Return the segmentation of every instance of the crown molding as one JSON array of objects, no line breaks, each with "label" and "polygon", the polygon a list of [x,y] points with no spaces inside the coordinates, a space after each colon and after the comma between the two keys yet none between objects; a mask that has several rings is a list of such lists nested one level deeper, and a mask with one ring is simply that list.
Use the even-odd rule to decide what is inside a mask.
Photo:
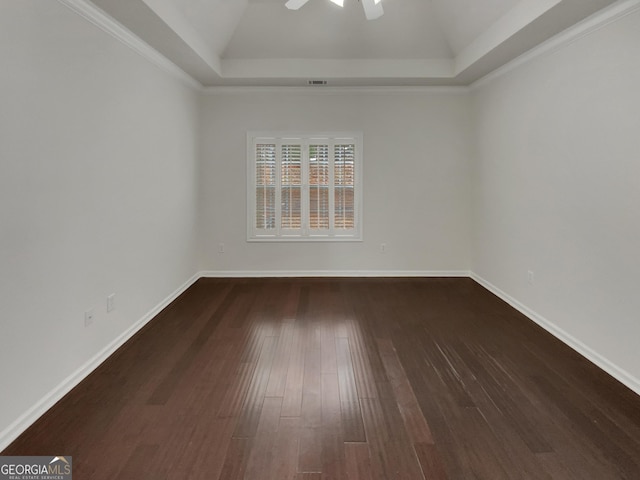
[{"label": "crown molding", "polygon": [[368,58],[332,58],[328,59],[306,58],[258,58],[256,59],[223,59],[221,76],[225,78],[240,79],[253,79],[257,78],[272,79],[297,79],[301,78],[340,79],[356,79],[360,78],[373,79],[404,79],[408,78],[451,79],[454,75],[454,59],[446,58],[400,59]]},{"label": "crown molding", "polygon": [[471,91],[478,89],[539,57],[549,55],[584,37],[588,36],[604,27],[640,10],[640,0],[619,0],[619,1],[572,26],[527,52],[479,79],[469,85]]},{"label": "crown molding", "polygon": [[201,84],[168,59],[129,30],[96,6],[86,0],[56,0],[61,4],[73,11],[131,49],[142,57],[158,67],[165,72],[180,80],[190,87],[198,90],[202,88]]},{"label": "crown molding", "polygon": [[202,88],[200,92],[209,95],[264,94],[262,93],[275,94],[327,95],[353,95],[357,94],[376,95],[439,94],[467,94],[471,90],[466,86],[375,86],[363,87],[349,86],[337,87],[315,86],[211,86]]}]

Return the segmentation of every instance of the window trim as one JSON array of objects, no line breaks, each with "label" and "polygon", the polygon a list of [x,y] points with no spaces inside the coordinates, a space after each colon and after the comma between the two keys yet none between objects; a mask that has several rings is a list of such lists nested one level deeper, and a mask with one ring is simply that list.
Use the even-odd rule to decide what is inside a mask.
[{"label": "window trim", "polygon": [[[344,131],[338,132],[299,132],[277,131],[248,131],[247,136],[247,170],[246,174],[247,182],[247,242],[363,242],[362,218],[363,190],[363,132]],[[337,140],[347,139],[355,145],[354,220],[355,227],[352,234],[344,235],[336,234],[332,227],[329,234],[315,234],[303,226],[301,234],[282,234],[281,226],[277,220],[274,234],[264,234],[257,231],[256,224],[256,174],[255,161],[256,143],[270,141],[276,144],[278,159],[282,141],[295,140],[303,146],[302,174],[303,178],[302,186],[304,199],[304,189],[309,190],[308,177],[308,146],[315,141],[327,142],[331,151]],[[279,175],[276,175],[276,192],[280,187]],[[332,226],[335,212],[331,210],[330,222]],[[334,152],[330,151],[330,158],[333,159]],[[303,210],[309,208],[303,203]],[[275,218],[280,218],[278,213]],[[333,165],[330,168],[333,173]]]}]

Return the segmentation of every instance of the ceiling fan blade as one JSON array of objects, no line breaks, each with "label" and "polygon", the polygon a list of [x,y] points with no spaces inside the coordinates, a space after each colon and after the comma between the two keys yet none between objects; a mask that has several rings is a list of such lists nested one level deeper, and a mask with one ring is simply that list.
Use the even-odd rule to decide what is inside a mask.
[{"label": "ceiling fan blade", "polygon": [[307,3],[310,0],[288,0],[285,6],[289,9],[293,10],[297,10]]},{"label": "ceiling fan blade", "polygon": [[362,4],[364,9],[366,18],[369,20],[373,20],[378,18],[383,15],[384,11],[383,10],[382,4],[380,1],[376,2],[375,0],[362,0]]}]

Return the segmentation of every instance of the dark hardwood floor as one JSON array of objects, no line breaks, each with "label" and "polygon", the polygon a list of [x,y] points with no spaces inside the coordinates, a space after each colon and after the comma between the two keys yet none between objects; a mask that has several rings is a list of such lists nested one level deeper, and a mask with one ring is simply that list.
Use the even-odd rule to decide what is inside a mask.
[{"label": "dark hardwood floor", "polygon": [[201,279],[9,446],[2,455],[72,455],[75,479],[345,479],[595,479],[640,479],[640,398],[469,279]]}]

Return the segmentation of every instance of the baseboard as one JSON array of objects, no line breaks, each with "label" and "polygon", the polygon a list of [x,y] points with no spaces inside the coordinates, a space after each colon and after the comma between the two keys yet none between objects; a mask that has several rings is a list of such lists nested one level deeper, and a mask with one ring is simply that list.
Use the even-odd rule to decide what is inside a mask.
[{"label": "baseboard", "polygon": [[471,272],[470,275],[472,279],[491,292],[533,321],[548,332],[573,349],[588,360],[603,370],[640,396],[640,380],[610,361],[570,334],[556,325],[556,324],[529,308],[474,272]]},{"label": "baseboard", "polygon": [[111,355],[167,306],[199,279],[199,275],[196,274],[154,307],[141,318],[88,361],[65,379],[5,429],[0,434],[0,451],[3,450],[48,410],[83,380]]},{"label": "baseboard", "polygon": [[389,278],[394,277],[470,277],[470,271],[460,270],[426,271],[406,270],[347,270],[343,271],[331,270],[278,270],[260,271],[234,270],[232,271],[203,271],[199,273],[200,277],[207,278],[276,278],[280,277],[285,278],[344,277],[364,277],[368,278],[373,277]]}]

